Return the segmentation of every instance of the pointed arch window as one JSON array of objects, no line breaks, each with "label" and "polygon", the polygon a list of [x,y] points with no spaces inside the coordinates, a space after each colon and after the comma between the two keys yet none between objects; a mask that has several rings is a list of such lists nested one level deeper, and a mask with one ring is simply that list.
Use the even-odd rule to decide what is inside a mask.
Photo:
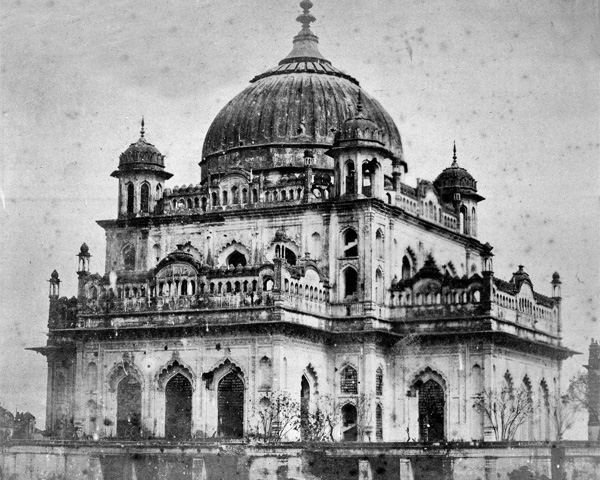
[{"label": "pointed arch window", "polygon": [[344,257],[354,257],[358,256],[358,246],[357,244],[358,240],[358,236],[356,232],[353,228],[348,228],[344,233],[343,238],[344,236]]},{"label": "pointed arch window", "polygon": [[382,408],[380,404],[376,404],[376,441],[383,441],[383,417]]},{"label": "pointed arch window", "polygon": [[383,395],[383,371],[381,366],[379,366],[376,371],[375,384],[376,395],[380,396]]},{"label": "pointed arch window", "polygon": [[217,388],[218,394],[217,402],[218,406],[218,435],[222,437],[235,438],[240,438],[243,436],[244,414],[244,385],[242,380],[235,372],[231,371],[220,380]]},{"label": "pointed arch window", "polygon": [[357,293],[358,282],[358,278],[356,270],[352,267],[348,267],[344,272],[344,297],[351,297]]},{"label": "pointed arch window", "polygon": [[411,277],[411,265],[409,260],[407,256],[404,256],[402,260],[402,279],[405,280]]},{"label": "pointed arch window", "polygon": [[378,258],[383,258],[384,256],[384,238],[383,233],[381,229],[378,229],[376,233],[376,254]]},{"label": "pointed arch window", "polygon": [[350,366],[346,366],[341,373],[341,394],[351,394],[355,395],[358,394],[358,387],[357,372],[354,368]]},{"label": "pointed arch window", "polygon": [[140,209],[142,213],[148,213],[149,211],[149,202],[150,188],[148,184],[144,182],[141,186],[140,191]]},{"label": "pointed arch window", "polygon": [[355,193],[355,167],[353,161],[349,161],[346,163],[345,180],[345,187],[346,189],[344,193],[351,194]]},{"label": "pointed arch window", "polygon": [[368,163],[364,163],[362,167],[362,191],[363,195],[368,196],[372,196],[372,172],[370,168]]},{"label": "pointed arch window", "polygon": [[178,373],[167,382],[165,389],[165,437],[170,440],[184,440],[191,438],[192,420],[192,386],[188,378],[180,373]]},{"label": "pointed arch window", "polygon": [[459,219],[460,223],[460,232],[464,234],[469,234],[468,221],[468,215],[467,208],[463,205],[460,209],[460,215]]},{"label": "pointed arch window", "polygon": [[129,214],[133,214],[134,212],[135,191],[134,186],[132,183],[128,183],[127,186],[127,213]]}]

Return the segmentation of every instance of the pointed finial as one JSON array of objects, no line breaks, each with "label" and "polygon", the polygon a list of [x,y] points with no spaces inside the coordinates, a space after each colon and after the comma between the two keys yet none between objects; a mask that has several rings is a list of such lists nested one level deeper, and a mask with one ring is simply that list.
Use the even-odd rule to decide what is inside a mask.
[{"label": "pointed finial", "polygon": [[309,0],[302,0],[300,3],[301,8],[303,9],[303,13],[297,17],[297,21],[302,24],[302,30],[310,32],[310,23],[316,21],[316,18],[312,15],[309,12],[313,5],[313,3]]},{"label": "pointed finial", "polygon": [[359,88],[357,98],[357,116],[359,116],[361,115],[363,110],[362,99],[362,91],[360,87]]},{"label": "pointed finial", "polygon": [[310,13],[313,3],[309,0],[301,0],[300,5],[303,11],[296,19],[302,26],[301,30],[294,38],[292,51],[283,59],[278,63],[281,65],[295,62],[306,61],[330,64],[330,62],[322,56],[318,49],[318,37],[310,30],[310,24],[317,19]]},{"label": "pointed finial", "polygon": [[142,138],[144,138],[145,131],[144,128],[145,125],[144,118],[142,115],[141,124],[141,128],[140,133]]},{"label": "pointed finial", "polygon": [[453,161],[452,165],[453,167],[457,167],[458,166],[457,162],[456,147],[456,143],[454,140],[453,153]]}]

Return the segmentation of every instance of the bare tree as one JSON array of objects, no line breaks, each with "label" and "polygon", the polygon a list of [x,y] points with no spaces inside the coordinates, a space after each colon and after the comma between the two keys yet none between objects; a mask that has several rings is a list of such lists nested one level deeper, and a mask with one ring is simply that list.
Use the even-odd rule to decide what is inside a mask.
[{"label": "bare tree", "polygon": [[314,411],[308,412],[306,419],[302,427],[302,439],[308,441],[334,441],[333,433],[335,428],[339,423],[341,418],[339,409],[335,407],[335,402],[334,398],[328,395],[323,395],[318,397]]},{"label": "bare tree", "polygon": [[497,441],[513,441],[518,429],[533,413],[533,403],[530,392],[523,388],[516,389],[511,386],[505,386],[500,390],[485,389],[482,393],[475,401],[474,408],[485,414],[493,429]]},{"label": "bare tree", "polygon": [[583,409],[590,410],[590,401],[588,385],[588,372],[580,371],[579,373],[573,376],[570,380],[566,395],[568,395],[569,399]]},{"label": "bare tree", "polygon": [[557,401],[555,405],[550,405],[550,409],[551,419],[556,431],[557,440],[561,440],[568,429],[572,427],[577,420],[579,415],[587,410],[591,416],[596,415],[596,418],[600,417],[600,411],[593,412],[591,406],[588,385],[588,372],[582,371],[570,378],[567,392]]},{"label": "bare tree", "polygon": [[582,411],[582,406],[573,400],[571,396],[567,393],[549,404],[548,408],[551,422],[555,429],[555,434],[556,440],[562,440],[565,433],[568,429],[570,429],[577,420],[577,416]]},{"label": "bare tree", "polygon": [[250,427],[250,436],[268,442],[273,441],[277,442],[286,439],[289,433],[293,431],[298,431],[300,424],[300,403],[294,400],[288,392],[270,392],[261,399],[258,406],[254,410],[253,421]]}]

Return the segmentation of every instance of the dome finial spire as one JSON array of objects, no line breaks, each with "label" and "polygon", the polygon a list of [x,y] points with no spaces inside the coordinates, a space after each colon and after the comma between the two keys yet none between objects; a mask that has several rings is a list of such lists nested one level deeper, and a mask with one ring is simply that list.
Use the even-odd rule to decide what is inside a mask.
[{"label": "dome finial spire", "polygon": [[304,12],[295,19],[302,25],[300,32],[294,37],[292,50],[279,64],[283,64],[297,62],[311,62],[326,63],[331,63],[322,56],[318,49],[318,37],[310,30],[310,24],[317,20],[310,12],[313,4],[310,0],[301,0],[300,5]]},{"label": "dome finial spire", "polygon": [[310,33],[310,23],[316,21],[316,18],[311,14],[309,12],[313,5],[313,3],[309,0],[302,0],[300,3],[301,8],[303,9],[303,13],[295,19],[302,24],[302,30]]},{"label": "dome finial spire", "polygon": [[145,125],[144,118],[142,115],[141,124],[141,131],[140,129],[141,138],[144,138],[145,131],[144,127]]},{"label": "dome finial spire", "polygon": [[357,116],[361,116],[363,110],[362,99],[362,90],[359,86],[357,97]]},{"label": "dome finial spire", "polygon": [[457,161],[456,148],[456,143],[454,140],[453,153],[453,160],[452,167],[458,167]]}]

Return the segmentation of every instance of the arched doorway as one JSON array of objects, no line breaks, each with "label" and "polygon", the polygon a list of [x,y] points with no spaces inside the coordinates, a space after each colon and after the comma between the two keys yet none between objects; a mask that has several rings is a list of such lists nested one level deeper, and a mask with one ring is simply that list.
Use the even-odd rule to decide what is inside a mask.
[{"label": "arched doorway", "polygon": [[418,404],[419,412],[419,441],[432,442],[444,440],[445,434],[444,430],[445,420],[444,416],[445,404],[445,399],[443,387],[433,379],[429,379],[419,387],[419,400]]},{"label": "arched doorway", "polygon": [[342,407],[341,411],[342,415],[342,427],[343,441],[355,441],[358,439],[357,424],[357,410],[355,406],[351,404],[347,404]]},{"label": "arched doorway", "polygon": [[300,405],[300,420],[301,436],[304,440],[308,433],[309,422],[310,404],[310,386],[307,378],[303,375],[301,380]]},{"label": "arched doorway", "polygon": [[222,437],[235,438],[240,438],[243,436],[244,406],[244,384],[238,375],[234,372],[230,372],[221,379],[218,385],[218,435]]},{"label": "arched doorway", "polygon": [[119,383],[117,389],[117,437],[124,439],[137,439],[140,437],[141,423],[141,386],[138,380],[132,375],[126,375]]},{"label": "arched doorway", "polygon": [[172,377],[167,384],[165,388],[165,437],[168,439],[189,439],[191,436],[192,420],[192,386],[189,380],[180,373]]},{"label": "arched doorway", "polygon": [[226,262],[228,266],[232,265],[233,267],[237,267],[238,265],[245,266],[246,266],[247,262],[246,258],[243,254],[236,250],[234,250],[227,258]]}]

